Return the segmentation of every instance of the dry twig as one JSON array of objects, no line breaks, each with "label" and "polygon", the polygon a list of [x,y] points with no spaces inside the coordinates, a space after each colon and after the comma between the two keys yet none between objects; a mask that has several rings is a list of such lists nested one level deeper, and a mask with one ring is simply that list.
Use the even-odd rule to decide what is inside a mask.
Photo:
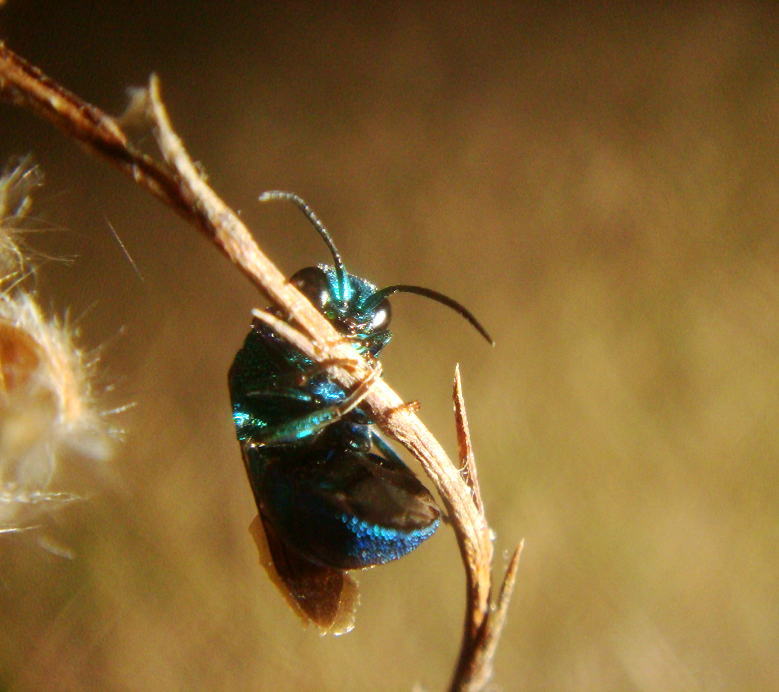
[{"label": "dry twig", "polygon": [[[0,99],[29,109],[63,130],[66,135],[103,157],[162,200],[206,235],[273,302],[291,316],[300,331],[289,335],[297,347],[316,360],[326,363],[331,376],[345,388],[352,387],[370,375],[371,368],[261,252],[246,227],[206,183],[173,131],[160,97],[158,80],[152,76],[149,89],[149,112],[165,163],[161,165],[136,149],[114,119],[61,87],[0,43]],[[496,607],[491,606],[491,575],[492,543],[480,496],[457,371],[455,397],[463,476],[411,409],[382,381],[376,382],[362,403],[383,431],[403,444],[420,462],[443,499],[456,534],[467,575],[467,605],[465,629],[458,663],[451,685],[452,692],[483,690],[490,676],[492,659],[514,582],[521,545],[510,563]]]}]

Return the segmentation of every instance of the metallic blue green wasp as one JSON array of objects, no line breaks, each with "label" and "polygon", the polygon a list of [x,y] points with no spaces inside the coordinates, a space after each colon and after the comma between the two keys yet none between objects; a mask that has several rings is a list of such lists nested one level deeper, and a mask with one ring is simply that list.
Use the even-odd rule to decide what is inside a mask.
[{"label": "metallic blue green wasp", "polygon": [[[323,632],[343,633],[352,629],[358,597],[356,585],[346,571],[376,566],[404,556],[435,532],[441,515],[431,494],[376,431],[370,417],[357,405],[366,387],[350,393],[260,319],[256,319],[228,374],[234,420],[246,470],[260,515],[252,528],[266,570],[288,601],[305,622],[312,622]],[[374,361],[391,338],[389,296],[398,292],[415,293],[448,305],[468,320],[492,344],[490,337],[471,313],[453,299],[419,286],[395,285],[380,289],[368,281],[347,273],[330,235],[307,204],[295,194],[277,191],[265,193],[260,199],[292,200],[306,215],[327,244],[335,264],[308,267],[297,272],[290,280],[359,352]],[[278,318],[289,319],[281,310],[267,310]]]}]

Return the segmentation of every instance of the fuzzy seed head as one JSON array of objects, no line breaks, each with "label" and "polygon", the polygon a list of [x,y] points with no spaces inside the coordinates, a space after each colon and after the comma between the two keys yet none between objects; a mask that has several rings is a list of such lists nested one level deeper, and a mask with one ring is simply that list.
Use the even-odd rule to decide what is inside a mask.
[{"label": "fuzzy seed head", "polygon": [[20,222],[29,207],[29,189],[40,183],[40,175],[32,175],[28,161],[0,175],[0,270],[6,273],[0,275],[0,532],[18,531],[31,527],[39,510],[50,509],[77,498],[73,493],[51,491],[56,474],[65,459],[71,460],[75,457],[93,461],[105,460],[110,453],[109,437],[101,417],[96,408],[90,385],[90,365],[75,345],[73,332],[58,320],[45,317],[32,295],[23,289],[21,279],[31,272],[15,238]]}]

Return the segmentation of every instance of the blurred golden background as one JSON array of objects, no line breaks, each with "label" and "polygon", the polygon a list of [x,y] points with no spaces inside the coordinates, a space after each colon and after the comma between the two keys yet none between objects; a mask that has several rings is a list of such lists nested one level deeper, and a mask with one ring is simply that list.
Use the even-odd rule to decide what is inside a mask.
[{"label": "blurred golden background", "polygon": [[[394,299],[394,339],[383,358],[386,378],[405,399],[422,401],[421,417],[456,456],[450,386],[456,361],[461,366],[486,510],[495,533],[496,571],[519,538],[527,539],[514,600],[496,662],[495,683],[503,690],[736,690],[779,687],[779,7],[743,2],[592,5],[566,3],[52,2],[9,0],[0,10],[0,38],[64,85],[114,114],[125,108],[125,90],[158,72],[173,122],[219,193],[241,213],[265,251],[287,273],[329,259],[323,243],[293,207],[255,201],[265,189],[293,189],[310,203],[331,231],[350,271],[381,285],[399,282],[425,285],[458,298],[478,315],[498,342],[491,351],[463,321],[436,304],[406,295]],[[303,629],[261,569],[247,528],[255,512],[231,422],[225,375],[261,297],[211,246],[160,204],[27,113],[0,105],[0,155],[34,153],[47,178],[34,203],[39,230],[25,239],[42,257],[35,283],[42,304],[76,322],[82,346],[99,349],[104,408],[137,405],[111,419],[126,432],[110,464],[61,467],[57,482],[83,488],[89,500],[51,515],[39,530],[0,536],[0,690],[338,690],[445,689],[454,665],[462,625],[464,582],[454,537],[447,527],[407,559],[360,575],[362,599],[354,632],[334,640]],[[138,267],[140,280],[108,228],[111,223]]]}]

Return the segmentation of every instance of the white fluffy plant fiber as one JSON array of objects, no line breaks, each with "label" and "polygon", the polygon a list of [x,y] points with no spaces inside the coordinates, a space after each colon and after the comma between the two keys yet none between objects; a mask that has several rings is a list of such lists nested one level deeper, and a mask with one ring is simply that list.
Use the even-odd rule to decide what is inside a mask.
[{"label": "white fluffy plant fiber", "polygon": [[35,528],[42,515],[78,498],[77,494],[60,487],[60,480],[67,477],[62,468],[63,460],[73,461],[74,456],[97,462],[106,459],[109,453],[109,439],[105,425],[95,405],[90,386],[89,366],[80,350],[74,345],[72,333],[59,320],[45,317],[31,293],[24,290],[24,280],[31,272],[15,238],[30,206],[30,192],[41,183],[41,174],[27,159],[15,166],[7,168],[0,177],[0,533],[16,532]]}]

